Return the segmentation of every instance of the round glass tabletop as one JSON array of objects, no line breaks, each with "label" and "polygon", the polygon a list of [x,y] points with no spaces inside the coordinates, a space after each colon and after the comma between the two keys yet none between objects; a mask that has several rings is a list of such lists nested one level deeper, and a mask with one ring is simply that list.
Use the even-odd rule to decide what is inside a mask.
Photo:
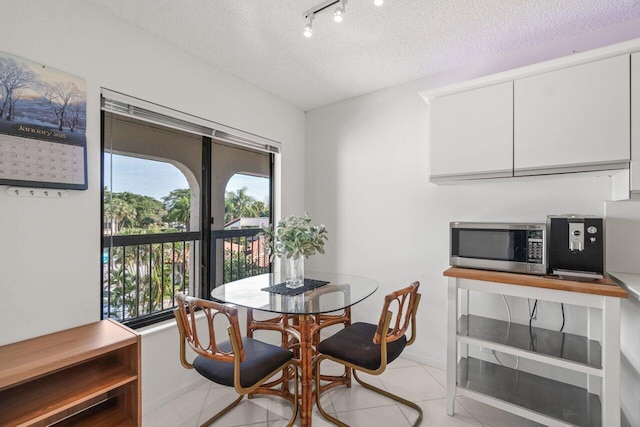
[{"label": "round glass tabletop", "polygon": [[218,301],[248,308],[270,312],[289,314],[316,314],[337,311],[353,305],[372,295],[378,288],[378,283],[369,278],[340,274],[317,272],[305,272],[305,280],[312,279],[315,286],[324,282],[328,283],[296,295],[287,295],[276,293],[273,288],[269,290],[263,290],[284,283],[284,277],[278,273],[263,274],[231,282],[217,287],[211,292],[211,296]]}]

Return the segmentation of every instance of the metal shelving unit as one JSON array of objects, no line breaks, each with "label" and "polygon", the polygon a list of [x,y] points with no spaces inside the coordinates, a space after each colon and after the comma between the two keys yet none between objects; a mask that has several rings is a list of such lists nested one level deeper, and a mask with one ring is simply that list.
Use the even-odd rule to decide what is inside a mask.
[{"label": "metal shelving unit", "polygon": [[[619,348],[619,324],[620,298],[626,298],[627,293],[608,278],[592,283],[576,282],[552,278],[455,268],[451,268],[444,273],[449,278],[448,293],[447,398],[447,412],[453,416],[456,395],[462,395],[549,426],[599,426],[620,425],[619,375],[620,371]],[[563,302],[587,308],[590,320],[588,337],[540,328],[469,314],[469,290],[556,302]],[[527,361],[549,366],[548,370],[564,369],[586,375],[586,388],[526,371],[482,360],[481,353],[474,353],[470,348],[486,349],[520,357]],[[590,319],[596,316],[601,316],[601,331],[592,330],[597,322]]]}]

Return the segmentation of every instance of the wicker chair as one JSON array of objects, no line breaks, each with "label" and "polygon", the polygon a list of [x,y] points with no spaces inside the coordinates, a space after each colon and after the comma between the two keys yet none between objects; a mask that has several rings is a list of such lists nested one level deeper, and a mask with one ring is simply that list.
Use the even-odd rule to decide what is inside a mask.
[{"label": "wicker chair", "polygon": [[[348,426],[325,412],[321,405],[320,398],[321,393],[335,386],[335,384],[321,385],[320,365],[323,360],[331,360],[353,370],[353,377],[364,387],[395,400],[416,410],[419,414],[414,426],[420,425],[423,416],[422,409],[414,403],[403,398],[364,382],[358,377],[357,372],[361,371],[373,375],[379,375],[385,371],[387,364],[399,357],[405,347],[412,344],[416,337],[416,315],[421,295],[417,292],[419,287],[419,282],[414,282],[409,286],[392,293],[386,296],[380,319],[377,325],[359,322],[349,326],[330,337],[320,342],[318,349],[318,356],[315,362],[316,400],[318,409],[322,416],[339,426]],[[405,333],[411,324],[411,338],[407,339]],[[395,316],[392,311],[395,307]]]},{"label": "wicker chair", "polygon": [[[177,307],[174,311],[180,335],[180,361],[185,368],[195,370],[208,379],[216,383],[234,388],[240,396],[202,425],[207,426],[212,424],[239,403],[245,395],[253,392],[273,376],[281,372],[287,378],[294,377],[293,393],[289,393],[288,384],[282,384],[287,389],[279,393],[290,399],[294,405],[293,414],[287,426],[292,426],[298,414],[298,375],[292,351],[247,337],[242,338],[239,329],[237,309],[226,305],[181,294],[175,294]],[[229,325],[227,329],[230,340],[222,342],[216,341],[214,319],[218,314],[227,318]],[[207,329],[198,334],[197,313],[205,314]],[[186,343],[197,354],[192,363],[187,361],[186,352]]]}]

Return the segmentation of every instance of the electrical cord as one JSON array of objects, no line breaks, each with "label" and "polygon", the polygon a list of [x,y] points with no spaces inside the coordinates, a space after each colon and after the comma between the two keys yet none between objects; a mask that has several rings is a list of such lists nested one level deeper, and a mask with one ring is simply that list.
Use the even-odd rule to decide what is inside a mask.
[{"label": "electrical cord", "polygon": [[534,303],[533,309],[529,311],[529,324],[530,342],[531,348],[535,347],[534,344],[534,338],[532,330],[532,320],[536,318],[537,310],[537,306],[538,300],[536,299]]},{"label": "electrical cord", "polygon": [[564,328],[565,324],[565,317],[564,304],[562,303],[561,302],[562,319],[562,325],[559,331],[562,332]]},{"label": "electrical cord", "polygon": [[[508,325],[507,336],[504,343],[508,340],[510,334],[511,324],[511,317],[510,308],[508,303],[504,294],[503,293],[502,298],[504,303],[507,311],[508,321]],[[492,349],[492,353],[495,358],[501,366],[504,366],[503,362],[499,359],[497,354],[494,349],[493,351]],[[516,356],[516,364],[514,368],[513,369],[517,370],[519,366],[519,356]]]},{"label": "electrical cord", "polygon": [[505,295],[501,295],[507,310],[508,320],[509,323],[511,323],[511,315],[509,306],[506,299]]}]

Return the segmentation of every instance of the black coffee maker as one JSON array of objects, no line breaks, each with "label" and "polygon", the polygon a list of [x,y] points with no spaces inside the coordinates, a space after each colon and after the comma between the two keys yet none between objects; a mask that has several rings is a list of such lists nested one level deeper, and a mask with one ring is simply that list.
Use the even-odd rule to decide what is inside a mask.
[{"label": "black coffee maker", "polygon": [[591,280],[603,278],[604,272],[604,223],[603,218],[581,215],[555,215],[547,217],[547,231],[548,235],[547,256],[548,273],[573,280]]}]

